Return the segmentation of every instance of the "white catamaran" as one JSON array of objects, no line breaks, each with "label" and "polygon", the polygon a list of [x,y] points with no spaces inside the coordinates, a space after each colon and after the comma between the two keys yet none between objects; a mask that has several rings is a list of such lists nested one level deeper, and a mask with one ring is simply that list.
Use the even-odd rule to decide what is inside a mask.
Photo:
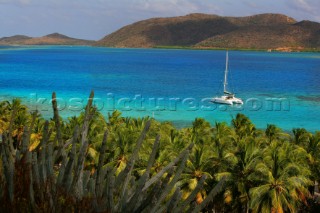
[{"label": "white catamaran", "polygon": [[240,98],[236,98],[234,94],[228,91],[227,90],[227,84],[228,66],[228,61],[229,59],[228,54],[228,50],[226,53],[226,66],[224,80],[224,95],[223,95],[220,97],[216,97],[212,99],[212,102],[220,104],[225,104],[229,105],[238,104],[243,104],[243,102]]}]

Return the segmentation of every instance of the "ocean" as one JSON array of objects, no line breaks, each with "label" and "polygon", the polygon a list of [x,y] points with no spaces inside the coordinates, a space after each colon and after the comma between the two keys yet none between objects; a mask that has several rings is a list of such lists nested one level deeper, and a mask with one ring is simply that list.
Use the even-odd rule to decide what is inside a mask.
[{"label": "ocean", "polygon": [[57,46],[9,47],[3,45],[0,49],[0,100],[8,100],[18,97],[33,110],[38,110],[46,119],[52,117],[51,100],[51,95],[53,91],[57,93],[60,113],[63,118],[80,114],[83,109],[91,90],[95,91],[95,105],[106,116],[115,109],[122,111],[123,115],[138,117],[149,116],[162,121],[171,121],[178,127],[184,127],[191,126],[194,119],[198,117],[204,118],[212,124],[216,122],[226,122],[230,124],[231,120],[238,113],[242,113],[249,117],[258,128],[264,129],[269,124],[274,124],[286,131],[290,131],[294,128],[305,128],[309,131],[314,132],[320,129],[320,53],[287,53],[244,51],[229,51],[229,65],[228,88],[245,101],[243,106],[218,105],[210,102],[211,98],[222,95],[226,52],[217,50],[126,49],[91,47]]}]

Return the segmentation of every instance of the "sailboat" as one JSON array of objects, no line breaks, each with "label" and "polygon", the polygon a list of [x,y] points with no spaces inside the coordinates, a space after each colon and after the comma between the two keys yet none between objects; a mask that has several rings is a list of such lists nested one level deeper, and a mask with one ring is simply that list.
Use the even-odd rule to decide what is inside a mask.
[{"label": "sailboat", "polygon": [[243,102],[240,98],[236,98],[234,94],[228,91],[227,92],[227,88],[228,82],[227,84],[228,69],[228,65],[229,61],[228,50],[226,53],[226,66],[224,78],[224,94],[220,97],[216,97],[211,100],[213,103],[224,104],[230,105],[237,104],[243,104]]}]

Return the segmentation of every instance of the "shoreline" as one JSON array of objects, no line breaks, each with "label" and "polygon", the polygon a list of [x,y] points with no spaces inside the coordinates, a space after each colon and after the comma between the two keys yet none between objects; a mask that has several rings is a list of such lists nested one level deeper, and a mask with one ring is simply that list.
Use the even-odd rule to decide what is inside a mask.
[{"label": "shoreline", "polygon": [[175,50],[200,50],[198,51],[205,50],[215,50],[217,51],[222,50],[226,50],[226,49],[234,51],[252,51],[256,52],[285,53],[320,53],[320,49],[312,48],[301,49],[297,48],[297,49],[289,47],[282,47],[275,49],[269,48],[271,49],[267,49],[245,48],[229,48],[207,47],[203,47],[181,46],[165,46],[143,47],[120,47],[104,46],[88,45],[84,45],[52,44],[40,44],[30,45],[12,44],[8,45],[2,44],[0,44],[0,47],[25,47],[23,48],[31,47],[29,48],[36,47],[54,46],[61,47],[91,47],[104,48],[125,49],[154,49]]},{"label": "shoreline", "polygon": [[[228,120],[220,121],[216,120],[213,122],[209,120],[202,116],[195,117],[194,119],[188,120],[180,120],[172,119],[174,120],[164,118],[156,117],[152,116],[152,112],[156,112],[149,109],[150,115],[141,115],[143,116],[137,115],[128,115],[127,112],[122,110],[116,107],[113,111],[97,111],[102,114],[105,119],[109,118],[108,117],[108,113],[112,113],[116,111],[121,112],[121,117],[126,118],[139,119],[148,118],[153,119],[161,123],[169,123],[179,130],[193,127],[192,124],[196,119],[203,119],[207,122],[213,127],[215,123],[225,123],[229,126],[231,126],[231,121],[233,117]],[[39,104],[33,104],[27,101],[20,97],[16,97],[12,96],[11,98],[4,99],[0,99],[0,103],[6,101],[11,102],[15,99],[20,100],[22,105],[26,107],[28,112],[31,114],[37,111],[42,119],[49,120],[53,119],[53,113],[52,104],[48,102],[45,105],[39,106]],[[69,121],[69,118],[76,117],[85,111],[85,107],[81,108],[83,109],[77,111],[63,110],[59,110],[59,114],[63,121]],[[291,129],[284,128],[278,124],[273,123],[268,121],[268,124],[274,125],[278,128],[283,132],[292,135],[293,133],[293,129],[305,129],[309,132],[313,134],[320,131],[320,129],[312,130],[308,128],[295,126],[290,128]],[[258,125],[256,121],[254,121],[252,117],[246,113],[240,113],[246,116],[252,121],[255,126],[256,130],[263,131],[267,130],[267,124],[262,127]]]},{"label": "shoreline", "polygon": [[[280,52],[291,53],[289,52],[296,53],[301,52],[320,53],[320,49],[312,49],[312,48],[296,50],[297,49],[290,49],[290,47],[286,48],[282,48],[272,49],[273,48],[268,49],[264,49],[246,48],[228,48],[202,47],[183,46],[156,46],[151,48],[156,49],[177,49],[196,50],[227,50],[225,49],[236,51],[247,51],[266,52]],[[285,49],[283,50],[280,49]]]}]

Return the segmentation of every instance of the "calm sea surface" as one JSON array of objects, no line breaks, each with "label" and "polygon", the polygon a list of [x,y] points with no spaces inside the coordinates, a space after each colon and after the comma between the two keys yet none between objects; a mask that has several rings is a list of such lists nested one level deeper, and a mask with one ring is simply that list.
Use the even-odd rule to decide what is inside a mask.
[{"label": "calm sea surface", "polygon": [[47,118],[53,116],[50,103],[51,93],[55,91],[59,99],[61,114],[65,118],[79,113],[84,106],[91,90],[95,91],[95,104],[104,115],[115,109],[121,110],[124,116],[133,116],[137,117],[148,116],[161,120],[169,120],[179,127],[189,126],[196,117],[204,118],[212,123],[224,121],[230,123],[232,118],[238,113],[244,113],[255,123],[258,128],[265,128],[267,124],[275,124],[285,130],[289,131],[293,128],[303,127],[313,132],[320,129],[320,53],[276,53],[233,51],[229,52],[230,63],[229,88],[245,101],[244,106],[232,106],[218,105],[210,103],[210,98],[221,95],[223,88],[222,84],[224,75],[225,63],[225,51],[166,50],[158,49],[122,49],[87,47],[72,47],[41,46],[37,47],[0,47],[0,100],[7,100],[17,96],[33,109],[37,109]]}]

